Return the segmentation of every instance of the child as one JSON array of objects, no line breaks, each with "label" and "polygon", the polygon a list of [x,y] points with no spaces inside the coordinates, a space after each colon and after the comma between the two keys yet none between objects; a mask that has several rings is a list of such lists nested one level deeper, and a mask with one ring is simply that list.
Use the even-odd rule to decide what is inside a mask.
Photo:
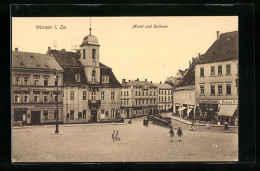
[{"label": "child", "polygon": [[177,132],[178,137],[179,139],[179,143],[181,140],[181,136],[183,136],[183,134],[181,129],[180,126]]},{"label": "child", "polygon": [[116,131],[116,142],[117,140],[120,141],[119,132],[120,131]]},{"label": "child", "polygon": [[173,141],[173,136],[176,136],[174,135],[174,131],[171,126],[170,132],[169,130],[171,141],[172,143]]},{"label": "child", "polygon": [[115,131],[112,133],[112,138],[114,142],[114,140],[116,135],[114,134],[116,134]]}]

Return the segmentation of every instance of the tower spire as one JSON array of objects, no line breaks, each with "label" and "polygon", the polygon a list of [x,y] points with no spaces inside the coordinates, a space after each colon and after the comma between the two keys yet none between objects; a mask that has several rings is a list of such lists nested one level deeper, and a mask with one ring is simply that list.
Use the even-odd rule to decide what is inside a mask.
[{"label": "tower spire", "polygon": [[91,36],[91,29],[92,31],[91,24],[91,16],[90,19],[90,29],[89,27],[90,34]]}]

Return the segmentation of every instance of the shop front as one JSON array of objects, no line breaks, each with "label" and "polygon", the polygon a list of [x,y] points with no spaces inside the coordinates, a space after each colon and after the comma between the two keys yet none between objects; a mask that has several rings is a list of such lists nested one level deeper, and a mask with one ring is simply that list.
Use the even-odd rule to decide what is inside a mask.
[{"label": "shop front", "polygon": [[238,107],[237,103],[238,104],[237,100],[222,100],[221,103],[220,109],[218,115],[218,120],[223,124],[225,122],[226,122],[232,125],[238,125]]},{"label": "shop front", "polygon": [[200,114],[199,120],[206,121],[216,122],[218,118],[219,105],[219,101],[217,100],[199,100],[199,104]]}]

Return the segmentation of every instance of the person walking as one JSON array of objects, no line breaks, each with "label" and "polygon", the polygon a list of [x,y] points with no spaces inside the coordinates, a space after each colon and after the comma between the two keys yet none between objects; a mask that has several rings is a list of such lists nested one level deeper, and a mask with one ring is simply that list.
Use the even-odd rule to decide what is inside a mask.
[{"label": "person walking", "polygon": [[116,131],[116,135],[115,138],[116,136],[116,141],[120,141],[119,131]]},{"label": "person walking", "polygon": [[115,139],[115,135],[116,137],[115,133],[116,135],[115,131],[113,131],[112,136],[113,142]]},{"label": "person walking", "polygon": [[181,128],[179,127],[178,131],[177,132],[178,137],[179,139],[179,143],[181,140],[181,136],[183,136],[183,133]]},{"label": "person walking", "polygon": [[173,136],[175,136],[174,133],[174,129],[173,131],[172,126],[169,132],[171,141],[172,143],[173,141]]}]

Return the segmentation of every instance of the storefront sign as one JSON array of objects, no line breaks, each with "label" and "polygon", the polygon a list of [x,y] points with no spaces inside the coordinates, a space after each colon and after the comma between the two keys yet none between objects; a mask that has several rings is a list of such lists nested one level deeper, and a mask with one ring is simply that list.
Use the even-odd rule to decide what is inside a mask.
[{"label": "storefront sign", "polygon": [[[57,105],[35,105],[35,107],[57,107]],[[59,107],[61,107],[60,103],[58,106]]]},{"label": "storefront sign", "polygon": [[220,104],[238,104],[238,100],[220,100]]},{"label": "storefront sign", "polygon": [[[24,91],[25,89],[25,91],[32,90],[36,91],[47,90],[47,88],[29,88],[31,87],[23,88],[21,86],[20,90]],[[51,91],[50,88],[49,91]]]},{"label": "storefront sign", "polygon": [[198,100],[199,103],[212,103],[217,104],[221,102],[218,100],[214,100],[206,99],[204,100]]}]

